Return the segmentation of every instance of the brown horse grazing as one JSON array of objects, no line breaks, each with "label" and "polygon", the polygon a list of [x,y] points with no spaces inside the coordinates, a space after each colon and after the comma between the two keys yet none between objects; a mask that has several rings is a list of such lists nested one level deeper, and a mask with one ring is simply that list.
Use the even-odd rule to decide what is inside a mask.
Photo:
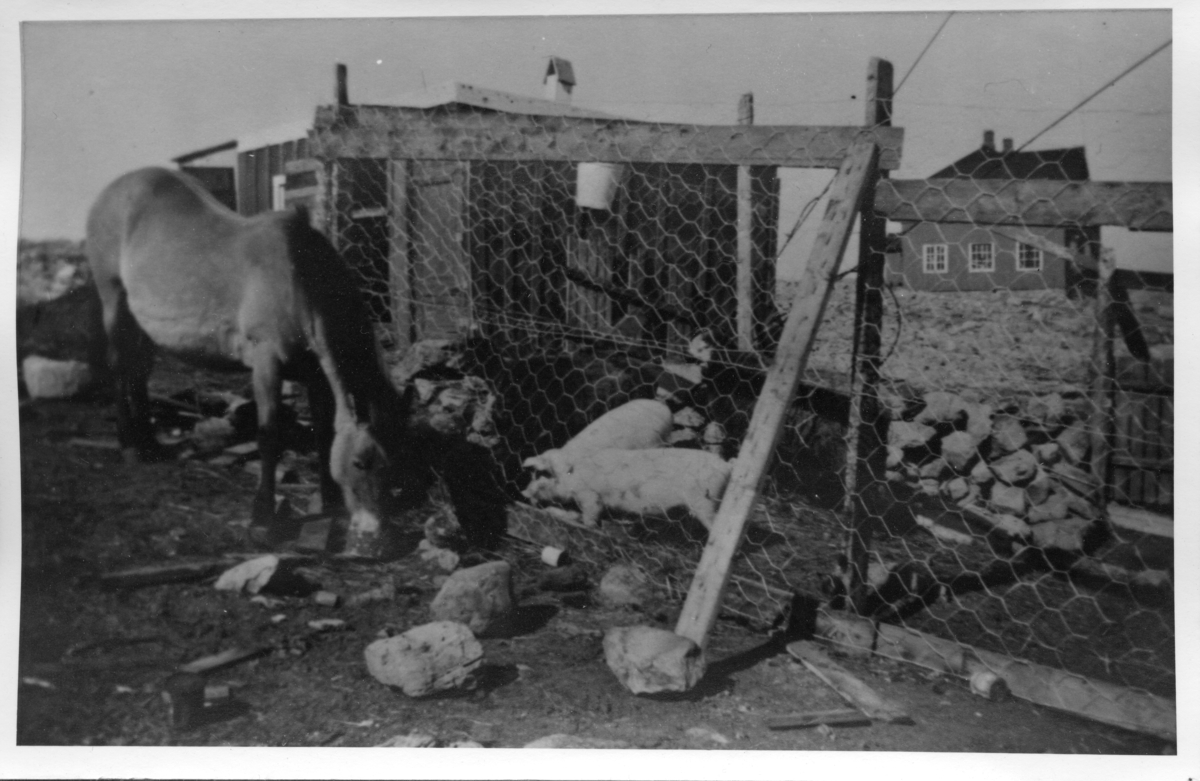
[{"label": "brown horse grazing", "polygon": [[310,226],[305,209],[243,217],[229,211],[189,176],[159,168],[144,168],[120,177],[103,191],[88,216],[86,248],[102,302],[109,361],[116,383],[120,447],[144,460],[162,456],[149,422],[147,383],[156,346],[209,368],[250,370],[258,415],[258,443],[263,466],[251,516],[255,526],[267,525],[268,539],[278,542],[288,532],[274,513],[275,471],[279,450],[278,414],[282,380],[293,379],[307,384],[319,455],[321,497],[326,508],[344,504],[351,517],[346,550],[367,551],[378,540],[393,469],[404,466],[408,403],[395,390],[383,370],[372,326],[350,271],[326,238]]}]

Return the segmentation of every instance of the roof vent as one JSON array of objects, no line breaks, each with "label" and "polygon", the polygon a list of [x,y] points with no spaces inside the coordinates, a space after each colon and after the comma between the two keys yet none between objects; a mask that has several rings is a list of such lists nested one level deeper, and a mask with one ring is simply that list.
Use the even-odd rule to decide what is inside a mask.
[{"label": "roof vent", "polygon": [[982,148],[989,151],[993,151],[995,149],[994,136],[994,132],[991,130],[985,130],[983,136],[983,141]]}]

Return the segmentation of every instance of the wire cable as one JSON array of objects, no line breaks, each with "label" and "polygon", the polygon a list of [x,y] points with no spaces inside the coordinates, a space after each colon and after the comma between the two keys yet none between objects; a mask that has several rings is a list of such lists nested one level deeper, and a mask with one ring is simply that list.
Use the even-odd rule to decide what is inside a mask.
[{"label": "wire cable", "polygon": [[1040,137],[1066,119],[1072,114],[1154,56],[1172,44],[1172,39],[1169,39],[1151,52],[1143,57],[1083,100],[1015,150],[1020,152]]},{"label": "wire cable", "polygon": [[893,96],[900,91],[905,82],[915,69],[925,54],[929,49],[942,31],[955,12],[951,10],[922,50],[916,59],[902,78],[899,83],[893,90]]}]

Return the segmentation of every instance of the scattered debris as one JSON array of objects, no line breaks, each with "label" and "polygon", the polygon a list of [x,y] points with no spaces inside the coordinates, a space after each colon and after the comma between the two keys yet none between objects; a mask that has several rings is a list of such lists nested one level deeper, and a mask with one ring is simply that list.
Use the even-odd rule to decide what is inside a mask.
[{"label": "scattered debris", "polygon": [[172,729],[178,731],[186,731],[198,726],[205,702],[205,679],[197,673],[179,672],[169,677],[164,683],[163,698],[167,704]]},{"label": "scattered debris", "polygon": [[396,594],[396,588],[393,582],[389,580],[388,582],[376,588],[365,591],[352,595],[345,600],[345,606],[348,608],[356,608],[373,602],[386,601],[390,601],[394,599]]},{"label": "scattered debris", "polygon": [[686,730],[685,733],[688,737],[696,740],[716,743],[720,745],[727,745],[731,742],[729,738],[710,728],[706,727],[693,727]]},{"label": "scattered debris", "polygon": [[422,560],[432,562],[442,570],[448,572],[452,572],[459,566],[460,556],[452,550],[436,546],[428,538],[420,541],[418,545],[418,550]]},{"label": "scattered debris", "polygon": [[376,745],[376,747],[419,748],[436,747],[437,741],[433,736],[415,732],[405,735],[396,736]]},{"label": "scattered debris", "polygon": [[30,397],[36,399],[42,398],[53,399],[71,398],[87,390],[94,380],[93,371],[88,363],[75,360],[55,360],[37,355],[29,355],[21,362],[22,377]]},{"label": "scattered debris", "polygon": [[312,595],[312,601],[318,605],[326,607],[337,607],[342,598],[336,593],[324,590],[319,590]]},{"label": "scattered debris", "polygon": [[317,619],[308,621],[306,625],[316,633],[339,631],[349,628],[345,620],[333,618],[325,618],[323,619]]},{"label": "scattered debris", "polygon": [[837,726],[867,726],[873,722],[857,709],[834,709],[836,710],[813,711],[767,717],[764,722],[768,728],[774,730],[795,729],[813,727],[820,725]]},{"label": "scattered debris", "polygon": [[367,646],[364,653],[367,666],[371,675],[384,684],[399,687],[409,697],[421,697],[442,691],[465,687],[471,684],[475,671],[483,664],[483,648],[468,627],[460,623],[445,621],[437,621],[411,629],[400,635],[376,641]]},{"label": "scattered debris", "polygon": [[522,748],[576,749],[617,749],[634,748],[628,742],[621,740],[603,739],[557,733],[534,740],[525,744]]},{"label": "scattered debris", "polygon": [[272,650],[272,646],[262,646],[250,649],[238,648],[229,649],[220,653],[199,658],[177,668],[177,672],[198,674],[208,672],[268,653]]}]

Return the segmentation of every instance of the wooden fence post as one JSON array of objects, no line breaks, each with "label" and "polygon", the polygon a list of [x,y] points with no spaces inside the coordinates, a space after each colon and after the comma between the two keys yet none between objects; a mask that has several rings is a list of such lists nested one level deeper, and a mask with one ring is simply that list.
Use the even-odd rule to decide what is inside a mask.
[{"label": "wooden fence post", "polygon": [[1115,374],[1113,304],[1112,286],[1116,263],[1112,248],[1101,248],[1098,266],[1098,277],[1096,290],[1093,362],[1091,440],[1091,470],[1097,481],[1097,488],[1092,500],[1102,517],[1106,517],[1106,507],[1108,498],[1109,464],[1114,416],[1113,383]]},{"label": "wooden fence post", "polygon": [[349,104],[348,95],[348,73],[346,64],[337,63],[335,67],[335,101],[338,106],[344,106]]},{"label": "wooden fence post", "polygon": [[858,207],[878,165],[879,150],[869,137],[855,143],[848,152],[832,184],[822,224],[782,334],[773,363],[768,372],[722,502],[714,522],[674,633],[703,648],[708,634],[716,620],[734,556],[742,538],[747,521],[757,499],[759,485],[777,443],[787,411],[808,358]]},{"label": "wooden fence post", "polygon": [[[846,547],[846,593],[852,604],[860,608],[867,596],[866,580],[873,520],[871,497],[884,482],[889,419],[878,395],[883,304],[882,297],[886,258],[886,219],[874,212],[874,195],[877,181],[887,175],[878,171],[868,184],[861,211],[854,333],[854,342],[857,348],[859,389],[856,395],[852,387],[849,459],[846,472],[847,504],[853,520]],[[869,65],[866,94],[866,126],[872,128],[891,125],[893,85],[893,69],[890,62],[872,57]]]},{"label": "wooden fence post", "polygon": [[[737,168],[737,215],[736,320],[738,349],[748,353],[754,351],[754,278],[755,264],[753,234],[754,212],[752,198],[752,174],[750,166],[742,165]],[[739,100],[737,123],[741,125],[753,125],[753,93],[744,93]]]}]

